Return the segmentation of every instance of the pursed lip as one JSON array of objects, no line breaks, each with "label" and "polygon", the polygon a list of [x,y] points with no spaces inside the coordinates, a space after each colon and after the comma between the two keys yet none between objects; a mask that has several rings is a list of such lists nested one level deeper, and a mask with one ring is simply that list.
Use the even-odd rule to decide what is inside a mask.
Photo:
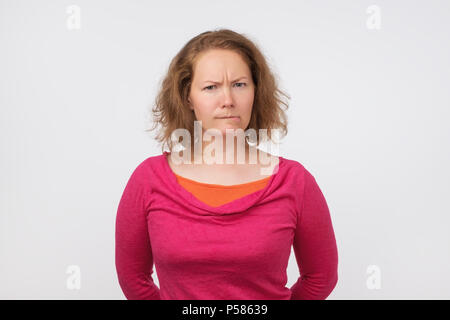
[{"label": "pursed lip", "polygon": [[239,118],[239,116],[226,116],[224,117],[216,117],[220,119],[231,118]]}]

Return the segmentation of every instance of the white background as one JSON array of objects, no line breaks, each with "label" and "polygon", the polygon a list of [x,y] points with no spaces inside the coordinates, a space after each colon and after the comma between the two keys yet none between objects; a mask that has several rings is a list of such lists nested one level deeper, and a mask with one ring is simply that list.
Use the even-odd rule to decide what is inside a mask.
[{"label": "white background", "polygon": [[[35,1],[1,0],[0,5],[0,189],[0,299],[125,299],[117,280],[114,260],[114,231],[117,206],[126,183],[135,167],[146,158],[162,153],[152,134],[143,131],[150,126],[150,111],[159,83],[172,58],[188,40],[202,32],[223,27],[245,34],[260,47],[278,77],[281,88],[290,95],[288,135],[282,142],[279,155],[301,162],[316,178],[329,204],[339,252],[339,282],[328,299],[450,299],[449,253],[450,195],[449,139],[450,97],[450,3],[446,1],[140,1]],[[81,288],[73,290],[67,288],[67,268],[72,265],[80,266]],[[81,10],[81,29],[70,30],[67,26],[69,5],[77,5]],[[381,11],[380,29],[369,29],[366,23],[371,15],[366,9],[375,4]],[[298,268],[292,250],[288,269],[289,287],[298,279]],[[379,276],[381,287],[373,289],[367,282]],[[377,276],[368,271],[373,264],[380,269]]]}]

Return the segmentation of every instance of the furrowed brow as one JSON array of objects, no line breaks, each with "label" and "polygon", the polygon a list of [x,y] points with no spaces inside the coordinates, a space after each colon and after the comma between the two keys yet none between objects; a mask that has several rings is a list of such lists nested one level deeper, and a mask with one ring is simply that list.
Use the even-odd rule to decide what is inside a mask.
[{"label": "furrowed brow", "polygon": [[[231,82],[235,82],[239,80],[246,79],[248,78],[245,76],[241,76],[243,77],[240,77],[236,79],[233,81]],[[207,80],[203,82],[206,82],[204,83],[209,82],[217,84],[219,84],[222,82],[219,82],[211,80]]]}]

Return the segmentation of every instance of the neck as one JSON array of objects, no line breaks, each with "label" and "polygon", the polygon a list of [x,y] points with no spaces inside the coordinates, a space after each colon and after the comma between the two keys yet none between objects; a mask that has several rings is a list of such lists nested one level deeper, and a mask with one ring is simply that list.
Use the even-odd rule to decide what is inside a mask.
[{"label": "neck", "polygon": [[205,164],[203,163],[221,165],[246,164],[253,159],[256,159],[257,155],[257,149],[254,147],[250,147],[246,141],[241,141],[235,137],[233,141],[227,144],[225,137],[222,141],[222,148],[220,153],[218,149],[221,146],[215,146],[214,138],[209,141],[202,141],[201,148],[198,144],[197,148],[191,145],[191,164]]}]

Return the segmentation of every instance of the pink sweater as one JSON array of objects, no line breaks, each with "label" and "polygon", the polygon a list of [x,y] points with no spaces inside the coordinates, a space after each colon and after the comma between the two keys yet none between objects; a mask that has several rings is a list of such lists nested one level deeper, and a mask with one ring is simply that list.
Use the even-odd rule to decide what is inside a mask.
[{"label": "pink sweater", "polygon": [[[138,165],[129,179],[119,203],[116,217],[115,250],[115,261],[119,284],[127,299],[196,300],[273,300],[326,299],[335,287],[338,279],[338,254],[334,231],[327,203],[315,179],[299,162],[281,157],[278,166],[265,188],[217,207],[212,207],[196,198],[179,184],[166,159],[170,154],[165,152],[161,155],[149,157]],[[287,276],[286,270],[292,246],[301,275],[292,287],[286,288]],[[152,278],[154,264],[160,287],[156,286]]]}]

